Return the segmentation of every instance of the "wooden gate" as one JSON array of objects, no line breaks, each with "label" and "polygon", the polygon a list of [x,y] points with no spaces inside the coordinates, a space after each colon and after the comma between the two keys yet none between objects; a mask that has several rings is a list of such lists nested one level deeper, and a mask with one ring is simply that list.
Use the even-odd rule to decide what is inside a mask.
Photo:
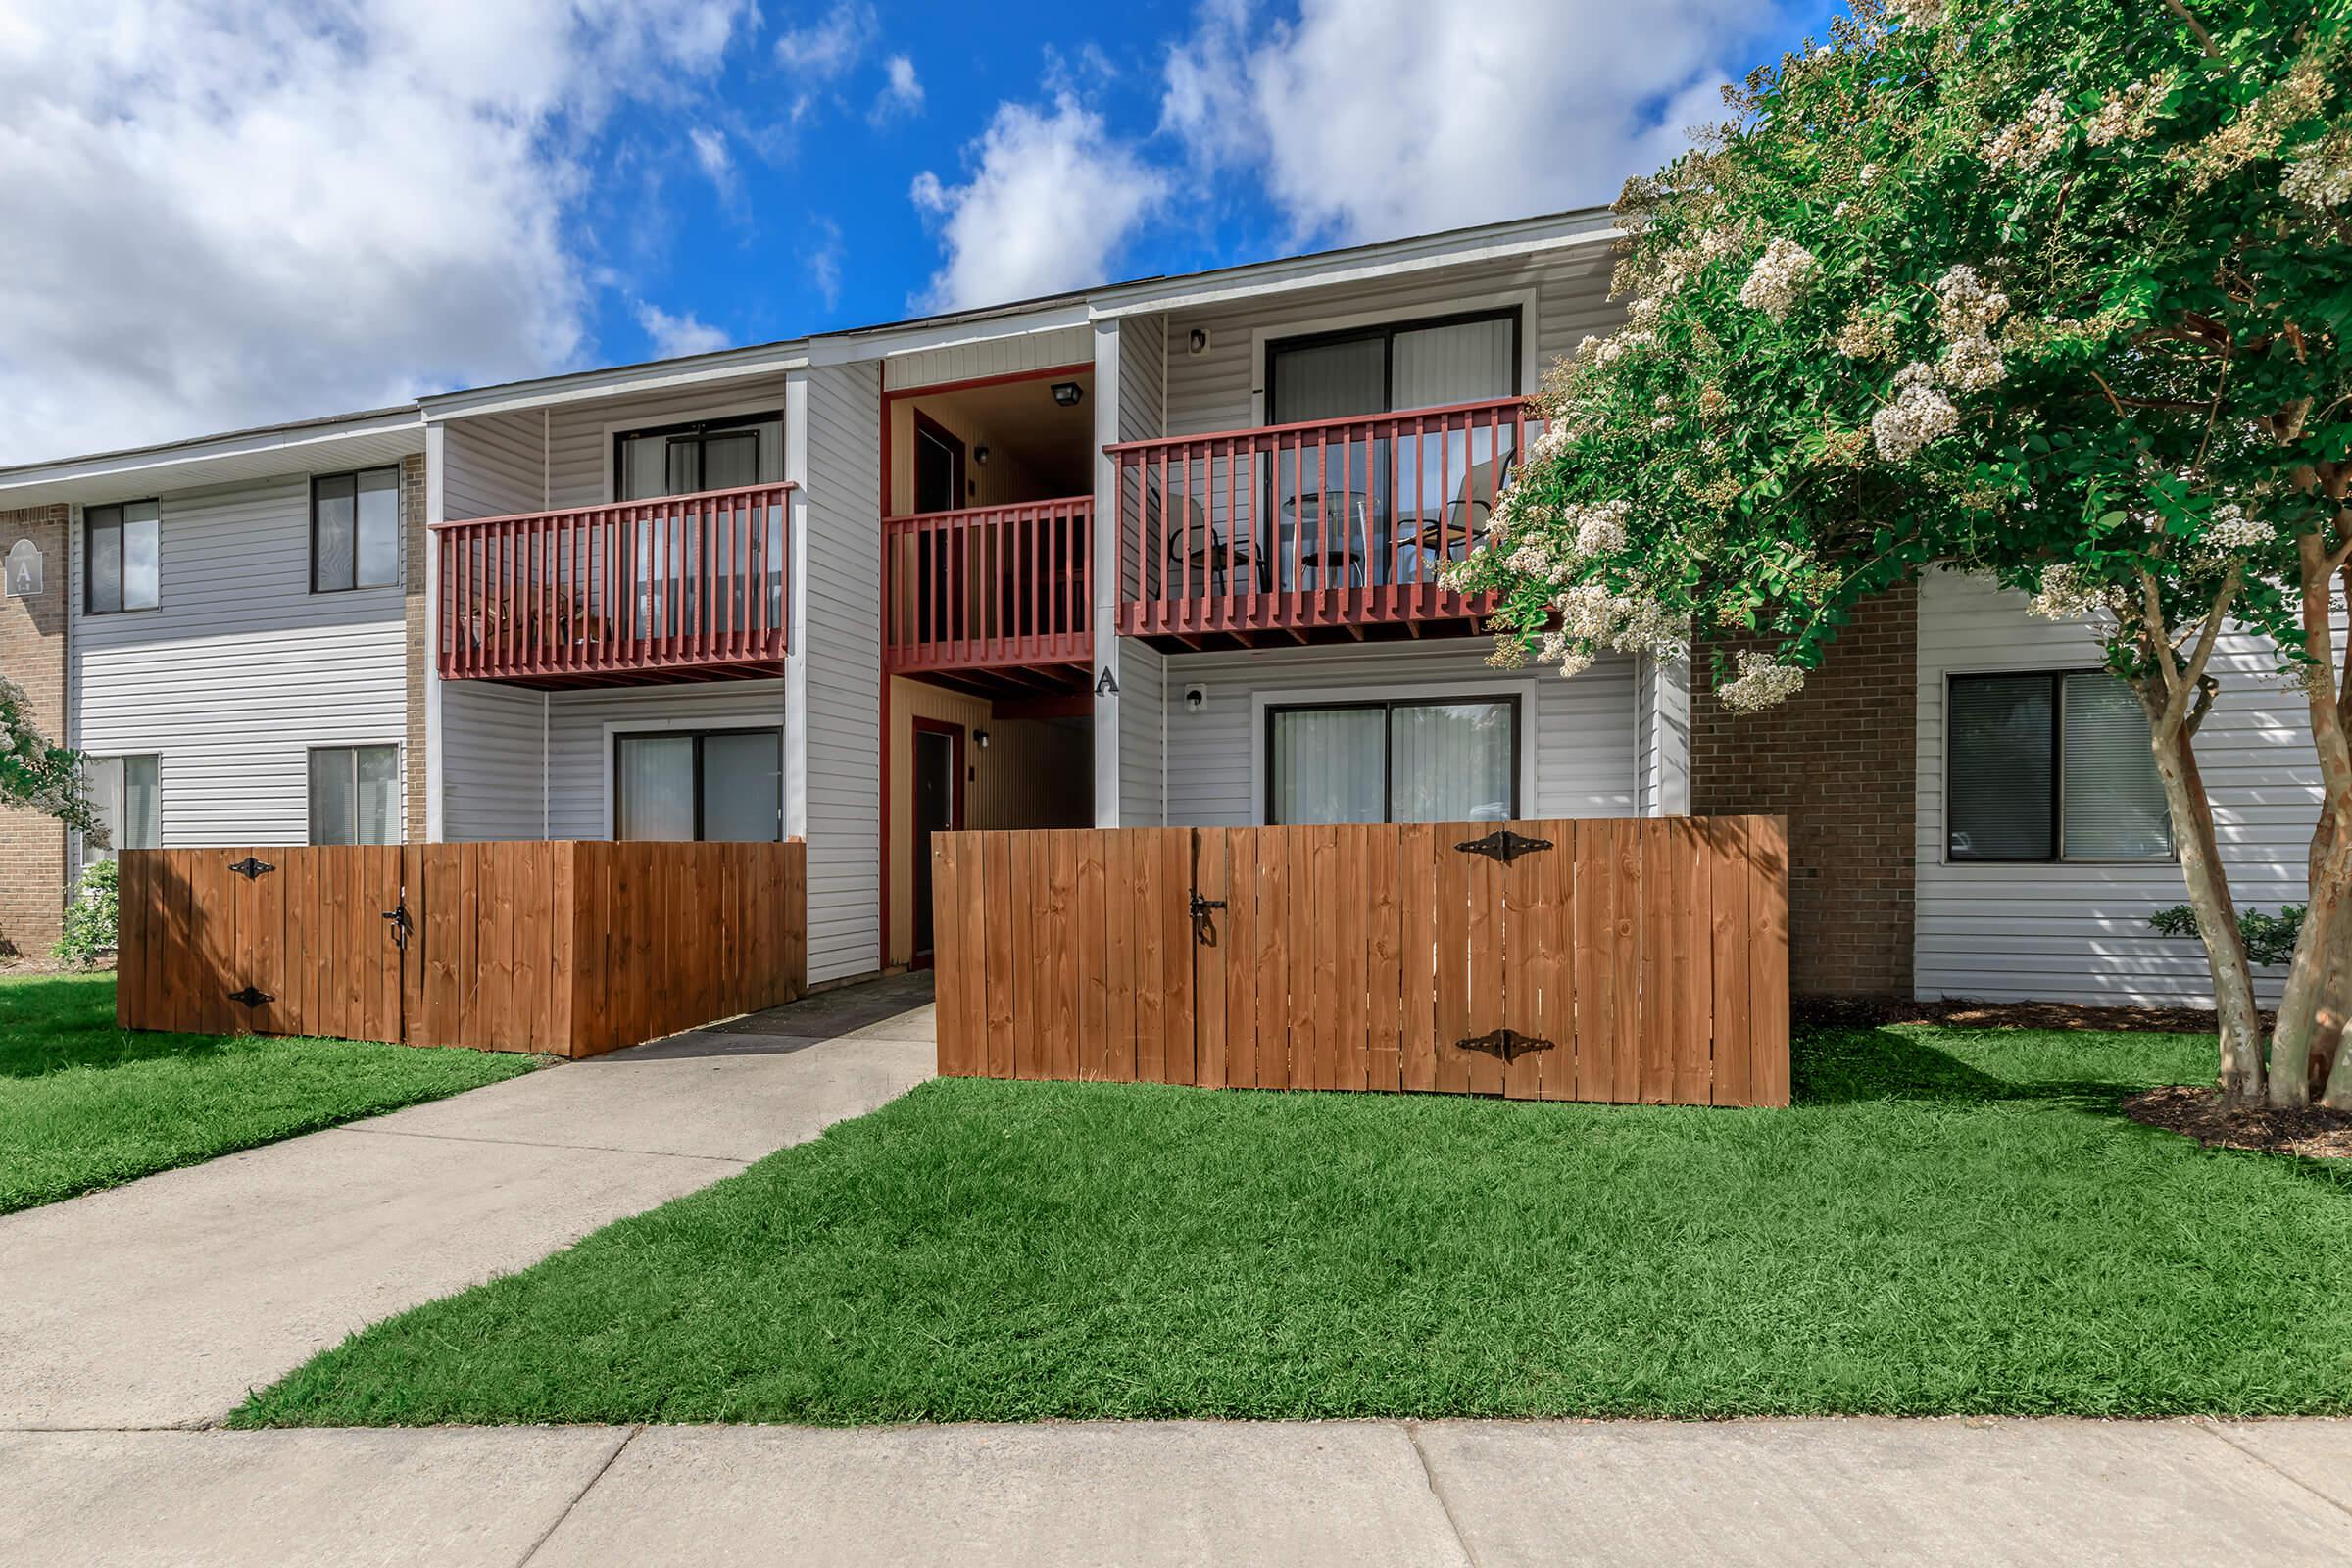
[{"label": "wooden gate", "polygon": [[1436,1091],[1566,1100],[1736,1105],[1786,1104],[1788,1092],[1786,835],[1779,818],[1723,817],[1389,825],[960,833],[934,837],[940,1071],[952,1075],[1152,1081],[1216,1086]]},{"label": "wooden gate", "polygon": [[123,1028],[328,1037],[590,1055],[791,1000],[806,988],[805,844],[522,842],[122,851],[117,1017]]}]

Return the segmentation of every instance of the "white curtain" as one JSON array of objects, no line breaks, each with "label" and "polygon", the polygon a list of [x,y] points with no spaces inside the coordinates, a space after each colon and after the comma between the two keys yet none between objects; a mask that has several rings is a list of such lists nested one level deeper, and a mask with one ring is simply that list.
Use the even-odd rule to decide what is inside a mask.
[{"label": "white curtain", "polygon": [[1499,820],[1510,818],[1513,805],[1514,709],[1510,703],[1483,702],[1402,707],[1393,710],[1390,717],[1391,816],[1394,821]]},{"label": "white curtain", "polygon": [[618,742],[618,814],[615,826],[616,837],[626,840],[691,841],[695,838],[694,741],[692,737],[625,737]]},{"label": "white curtain", "polygon": [[1510,396],[1514,388],[1514,367],[1512,362],[1513,320],[1507,317],[1403,331],[1396,335],[1391,406],[1397,411],[1439,407]]},{"label": "white curtain", "polygon": [[1385,813],[1384,781],[1385,712],[1379,708],[1277,710],[1272,716],[1272,792],[1269,820],[1276,823],[1354,823],[1383,821]]}]

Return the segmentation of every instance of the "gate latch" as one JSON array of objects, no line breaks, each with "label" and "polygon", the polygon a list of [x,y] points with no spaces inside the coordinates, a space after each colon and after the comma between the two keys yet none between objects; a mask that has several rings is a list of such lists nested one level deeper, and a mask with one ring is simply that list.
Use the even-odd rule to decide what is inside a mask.
[{"label": "gate latch", "polygon": [[257,880],[260,876],[276,869],[271,863],[263,861],[250,855],[241,860],[231,863],[227,869],[250,880]]},{"label": "gate latch", "polygon": [[1506,828],[1497,830],[1482,838],[1458,843],[1455,847],[1458,852],[1487,856],[1506,865],[1519,856],[1553,848],[1553,841],[1519,834]]},{"label": "gate latch", "polygon": [[1213,929],[1208,920],[1209,911],[1227,908],[1227,900],[1205,900],[1197,888],[1191,891],[1189,906],[1197,941],[1204,945],[1214,945]]},{"label": "gate latch", "polygon": [[1497,1056],[1507,1065],[1519,1055],[1552,1048],[1553,1043],[1547,1039],[1526,1036],[1506,1026],[1482,1035],[1463,1038],[1456,1043],[1458,1049],[1480,1052]]},{"label": "gate latch", "polygon": [[414,928],[413,920],[404,899],[394,910],[382,911],[382,918],[391,923],[390,936],[396,948],[405,952]]}]

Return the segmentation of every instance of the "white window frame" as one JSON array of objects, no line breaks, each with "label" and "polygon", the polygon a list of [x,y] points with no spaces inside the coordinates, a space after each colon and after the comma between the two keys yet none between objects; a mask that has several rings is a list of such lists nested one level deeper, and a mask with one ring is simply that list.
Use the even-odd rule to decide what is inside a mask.
[{"label": "white window frame", "polygon": [[2062,685],[2066,676],[2114,673],[2100,666],[2058,662],[2027,662],[2014,665],[1942,670],[1938,721],[1940,732],[1937,795],[1936,848],[1939,864],[1970,874],[2011,875],[2068,868],[2164,867],[2179,864],[2177,845],[2169,847],[2165,857],[2068,857],[2064,852],[2063,826],[2065,782],[2063,753],[2053,760],[2057,773],[2053,780],[2058,825],[2053,857],[2038,859],[1957,858],[1951,854],[1952,782],[1954,728],[1952,721],[1952,686],[1955,679],[2010,678],[2055,678]]},{"label": "white window frame", "polygon": [[354,739],[317,742],[304,747],[305,843],[312,846],[319,845],[312,815],[312,771],[314,755],[320,751],[351,751],[390,748],[394,753],[395,821],[396,835],[390,842],[396,845],[409,842],[407,759],[405,740]]},{"label": "white window frame", "polygon": [[603,724],[601,781],[603,838],[614,842],[616,819],[617,738],[624,735],[637,736],[667,731],[710,732],[747,729],[775,729],[779,731],[779,840],[785,837],[787,803],[784,772],[785,716],[780,712],[771,716],[684,717],[608,720]]},{"label": "white window frame", "polygon": [[[633,416],[604,421],[600,432],[602,478],[599,498],[592,502],[571,504],[586,506],[613,506],[617,481],[616,459],[618,438],[624,435],[709,421],[773,414],[782,425],[779,441],[783,474],[789,477],[793,470],[791,447],[792,425],[786,407],[786,387],[779,385],[772,396],[722,405],[700,405],[667,413],[642,412]],[[565,510],[553,501],[552,493],[546,504],[550,510]],[[552,452],[552,430],[547,441]]]},{"label": "white window frame", "polygon": [[[1269,346],[1292,338],[1507,309],[1519,311],[1520,387],[1533,390],[1541,381],[1541,359],[1537,349],[1538,290],[1532,287],[1498,292],[1443,296],[1418,304],[1314,318],[1291,318],[1250,328],[1250,427],[1264,426],[1266,419],[1267,362]],[[1218,328],[1213,318],[1198,322],[1213,333]]]},{"label": "white window frame", "polygon": [[[159,750],[113,752],[102,754],[85,754],[84,764],[99,762],[120,763],[131,758],[154,758],[156,764],[157,825],[157,844],[153,846],[132,846],[136,848],[161,847],[164,784],[163,753]],[[95,858],[112,857],[124,847],[115,843],[102,849],[92,844],[87,833],[77,832],[74,836],[74,865],[76,878]],[[117,780],[116,818],[121,821],[125,804],[121,774],[118,769]],[[86,774],[79,786],[87,793]]]},{"label": "white window frame", "polygon": [[[1356,705],[1387,702],[1494,701],[1517,697],[1519,773],[1517,795],[1523,820],[1544,814],[1537,795],[1538,683],[1534,680],[1436,681],[1335,686],[1256,688],[1250,692],[1250,820],[1253,825],[1266,826],[1270,760],[1267,755],[1267,709],[1275,708]],[[1214,683],[1190,681],[1178,674],[1167,682],[1179,703],[1184,685]],[[1173,744],[1180,733],[1181,715],[1171,713],[1169,739]]]}]

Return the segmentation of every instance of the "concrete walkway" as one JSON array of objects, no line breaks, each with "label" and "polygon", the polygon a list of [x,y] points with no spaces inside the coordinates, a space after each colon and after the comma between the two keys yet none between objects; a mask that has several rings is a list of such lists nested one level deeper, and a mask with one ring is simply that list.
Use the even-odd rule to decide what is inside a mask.
[{"label": "concrete walkway", "polygon": [[565,1063],[428,1104],[265,1147],[0,1219],[0,1429],[195,1427],[219,1421],[247,1395],[368,1323],[533,1262],[613,1220],[660,1204],[887,1102],[932,1074],[935,1050],[927,974],[812,996],[787,1007],[585,1062]]},{"label": "concrete walkway", "polygon": [[1735,1423],[1148,1424],[871,1429],[699,1428],[0,1434],[0,1561],[68,1565],[284,1563],[485,1565],[680,1564],[1331,1564],[1353,1568],[1628,1563],[2143,1562],[2306,1564],[2352,1562],[2352,1423],[1856,1422]]}]

